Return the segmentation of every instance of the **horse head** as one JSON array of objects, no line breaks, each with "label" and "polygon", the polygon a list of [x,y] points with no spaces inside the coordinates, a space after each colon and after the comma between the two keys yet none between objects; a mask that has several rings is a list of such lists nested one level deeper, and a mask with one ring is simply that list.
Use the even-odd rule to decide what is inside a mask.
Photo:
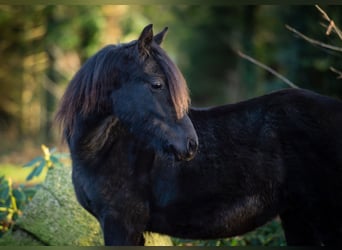
[{"label": "horse head", "polygon": [[167,28],[153,37],[152,24],[144,28],[138,40],[122,46],[127,49],[126,59],[121,62],[121,68],[122,72],[126,77],[122,80],[119,88],[113,90],[111,94],[112,107],[112,111],[125,126],[137,137],[145,141],[158,151],[171,152],[180,160],[189,160],[193,158],[196,152],[198,144],[198,140],[197,135],[192,123],[187,114],[189,103],[189,96],[186,83],[180,71],[163,50],[159,46],[163,40],[167,32]]},{"label": "horse head", "polygon": [[190,100],[186,83],[180,71],[160,46],[167,32],[167,27],[154,37],[151,25],[147,25],[143,30],[138,39],[128,43],[107,46],[88,59],[74,77],[64,95],[57,117],[65,127],[67,136],[71,137],[76,125],[76,117],[81,117],[84,121],[90,115],[114,116],[127,131],[156,152],[171,153],[179,160],[189,160],[193,158],[196,152],[198,144],[198,138],[192,123],[187,114]]}]

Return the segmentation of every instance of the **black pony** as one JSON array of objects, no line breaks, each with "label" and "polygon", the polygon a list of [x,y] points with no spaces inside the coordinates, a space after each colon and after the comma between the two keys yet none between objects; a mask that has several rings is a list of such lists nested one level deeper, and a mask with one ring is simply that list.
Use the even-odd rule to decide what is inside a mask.
[{"label": "black pony", "polygon": [[337,245],[342,237],[342,220],[340,214],[342,210],[342,102],[309,91],[296,89],[284,90],[236,104],[204,109],[189,108],[189,97],[186,83],[177,67],[159,46],[166,33],[166,29],[153,38],[152,25],[148,25],[137,40],[126,44],[105,47],[86,62],[71,82],[62,100],[57,119],[62,123],[73,161],[73,183],[79,202],[98,219],[102,228],[106,245],[134,245],[143,244],[142,232],[151,231],[184,238],[207,239],[235,236],[251,230],[280,215],[288,245]]}]

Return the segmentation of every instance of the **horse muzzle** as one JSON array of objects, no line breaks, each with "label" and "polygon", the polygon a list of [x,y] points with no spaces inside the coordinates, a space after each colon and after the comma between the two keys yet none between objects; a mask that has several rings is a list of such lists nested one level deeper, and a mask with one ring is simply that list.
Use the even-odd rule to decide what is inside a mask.
[{"label": "horse muzzle", "polygon": [[186,143],[185,146],[182,147],[174,145],[170,145],[169,147],[171,151],[175,156],[176,160],[181,161],[188,161],[192,160],[195,156],[198,148],[198,140],[197,138],[195,139],[188,138]]}]

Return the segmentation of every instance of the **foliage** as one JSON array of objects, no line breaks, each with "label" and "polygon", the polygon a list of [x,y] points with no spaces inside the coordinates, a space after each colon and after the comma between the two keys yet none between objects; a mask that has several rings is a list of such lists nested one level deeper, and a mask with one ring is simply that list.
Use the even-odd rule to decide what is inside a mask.
[{"label": "foliage", "polygon": [[33,196],[36,191],[36,187],[25,187],[24,185],[20,185],[16,187],[12,184],[12,178],[5,178],[3,175],[0,179],[0,238],[3,233],[10,229],[13,225],[16,219],[21,215],[23,207],[31,200]]},{"label": "foliage", "polygon": [[0,53],[2,57],[0,61],[0,136],[6,138],[10,136],[12,140],[8,140],[4,143],[0,142],[0,153],[4,149],[9,151],[9,145],[16,148],[21,147],[22,143],[17,143],[20,139],[28,137],[36,143],[40,140],[47,141],[53,139],[54,131],[50,125],[53,119],[53,113],[60,98],[65,86],[81,63],[99,49],[105,19],[99,6],[29,5],[18,6],[6,5],[0,5],[0,31],[3,38],[0,43]]},{"label": "foliage", "polygon": [[29,167],[33,168],[32,172],[27,176],[26,181],[28,181],[35,177],[39,176],[42,172],[44,168],[51,168],[55,166],[57,166],[57,167],[62,165],[61,161],[60,163],[61,158],[65,158],[68,154],[57,153],[55,148],[51,149],[51,150],[43,144],[42,146],[41,144],[41,148],[43,152],[43,156],[40,156],[35,158],[29,162],[24,165],[24,167]]},{"label": "foliage", "polygon": [[[11,178],[5,178],[3,175],[0,179],[0,237],[14,225],[16,219],[21,215],[23,207],[30,201],[40,185],[31,186],[26,186],[22,184],[16,187],[13,184]],[[38,177],[42,172],[44,168],[50,169],[56,166],[62,166],[61,159],[66,157],[68,154],[56,153],[54,149],[50,150],[49,148],[42,144],[41,148],[43,152],[43,155],[35,158],[23,166],[34,168],[27,177],[25,181],[28,181],[35,177]]]},{"label": "foliage", "polygon": [[0,229],[1,233],[5,232],[6,231],[10,228],[14,221],[20,214],[21,212],[19,208],[17,203],[21,202],[25,200],[25,196],[23,192],[22,191],[17,189],[13,191],[12,182],[10,178],[6,179],[2,176],[0,179],[0,221],[1,221],[0,225]]},{"label": "foliage", "polygon": [[215,240],[206,240],[208,241],[200,240],[186,240],[175,238],[173,240],[174,245],[179,246],[285,246],[286,242],[284,236],[279,220],[276,219],[259,228],[255,230],[245,234],[245,235],[233,237],[225,239]]}]

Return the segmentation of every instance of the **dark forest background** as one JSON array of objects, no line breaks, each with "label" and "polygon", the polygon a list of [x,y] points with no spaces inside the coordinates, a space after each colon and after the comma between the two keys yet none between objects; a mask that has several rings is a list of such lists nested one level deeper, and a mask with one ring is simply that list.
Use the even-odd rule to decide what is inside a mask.
[{"label": "dark forest background", "polygon": [[[93,6],[46,6],[34,5],[20,6],[0,5],[0,161],[23,162],[25,157],[29,159],[42,142],[51,145],[60,145],[60,139],[53,122],[53,116],[60,98],[68,82],[84,61],[106,44],[130,41],[136,39],[144,26],[152,22],[156,32],[168,25],[169,33],[163,47],[175,61],[186,77],[191,93],[193,106],[210,106],[234,102],[268,93],[289,86],[273,75],[237,55],[235,50],[240,50],[274,69],[299,86],[335,97],[342,98],[342,82],[330,68],[341,69],[341,52],[336,52],[315,46],[300,38],[285,28],[286,24],[311,37],[325,43],[340,46],[342,42],[336,34],[326,35],[323,18],[314,6],[255,5],[211,6],[163,5],[125,6],[115,5]],[[342,23],[342,6],[321,6],[338,25]]]}]

